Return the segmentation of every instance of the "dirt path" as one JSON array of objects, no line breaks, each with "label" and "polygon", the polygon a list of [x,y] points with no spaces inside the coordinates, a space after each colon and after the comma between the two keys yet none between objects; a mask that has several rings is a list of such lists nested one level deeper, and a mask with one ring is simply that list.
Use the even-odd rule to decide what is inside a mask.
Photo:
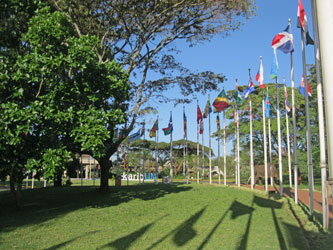
[{"label": "dirt path", "polygon": [[[317,191],[316,190],[313,194],[314,198],[314,209],[321,213],[322,213],[322,193]],[[298,200],[309,207],[310,202],[309,201],[309,190],[305,190],[301,189],[303,190],[298,190]],[[293,199],[294,199],[295,195],[294,189],[284,187],[283,190],[283,194]],[[329,217],[333,219],[333,200],[329,198],[328,200],[329,210]],[[269,191],[272,191],[279,192],[279,188],[269,186]],[[264,186],[259,185],[255,185],[255,189],[261,190],[265,190]],[[245,187],[250,188],[250,185],[242,185],[242,187]]]}]

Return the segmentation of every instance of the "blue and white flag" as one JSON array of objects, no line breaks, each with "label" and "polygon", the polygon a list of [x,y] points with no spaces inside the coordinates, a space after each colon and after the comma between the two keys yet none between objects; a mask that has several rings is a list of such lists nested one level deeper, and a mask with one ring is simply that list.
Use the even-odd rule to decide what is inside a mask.
[{"label": "blue and white flag", "polygon": [[141,135],[141,130],[140,128],[137,132],[129,136],[129,142],[132,142],[136,140],[140,139]]},{"label": "blue and white flag", "polygon": [[294,47],[293,36],[292,34],[290,25],[288,25],[286,29],[282,32],[277,34],[273,39],[272,44],[273,50],[278,49],[287,54],[288,53],[290,53],[294,51]]},{"label": "blue and white flag", "polygon": [[254,85],[252,81],[252,79],[249,71],[249,83],[248,87],[244,90],[243,95],[243,99],[245,99],[255,90]]}]

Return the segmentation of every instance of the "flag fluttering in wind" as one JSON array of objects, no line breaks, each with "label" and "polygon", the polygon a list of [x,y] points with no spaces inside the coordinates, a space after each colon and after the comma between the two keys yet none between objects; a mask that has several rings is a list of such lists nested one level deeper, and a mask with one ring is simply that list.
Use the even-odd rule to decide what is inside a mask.
[{"label": "flag fluttering in wind", "polygon": [[243,99],[246,99],[255,89],[254,90],[254,85],[249,71],[249,82],[248,87],[244,90],[243,95]]},{"label": "flag fluttering in wind", "polygon": [[301,0],[299,0],[298,10],[297,17],[297,27],[302,29],[305,34],[306,45],[310,44],[313,45],[314,45],[314,42],[312,38],[310,37],[308,29],[308,23],[304,7]]},{"label": "flag fluttering in wind", "polygon": [[156,120],[154,124],[149,133],[150,138],[156,137],[156,132],[158,129],[158,120]]},{"label": "flag fluttering in wind", "polygon": [[218,113],[216,117],[217,129],[220,130],[220,118]]},{"label": "flag fluttering in wind", "polygon": [[[298,92],[303,95],[304,98],[305,96],[305,88],[304,84],[305,86],[304,79],[304,75],[303,73],[301,80],[301,81]],[[308,80],[307,83],[308,96],[312,96],[311,90],[310,87]]]},{"label": "flag fluttering in wind", "polygon": [[260,66],[256,76],[256,81],[260,83],[259,84],[260,88],[265,88],[264,83],[264,79],[263,75],[264,73],[263,68],[262,61],[260,61]]},{"label": "flag fluttering in wind", "polygon": [[203,120],[202,112],[201,111],[199,105],[197,105],[197,123],[198,125],[200,121]]},{"label": "flag fluttering in wind", "polygon": [[270,108],[271,110],[270,106],[270,102],[268,93],[268,89],[267,88],[265,103],[264,105],[265,109],[265,116],[268,118],[270,118]]},{"label": "flag fluttering in wind", "polygon": [[184,129],[184,137],[188,136],[187,135],[187,118],[185,112],[185,110],[183,110],[183,115]]},{"label": "flag fluttering in wind", "polygon": [[242,95],[239,90],[238,88],[238,84],[236,80],[236,89],[234,95],[235,100],[236,100],[237,105],[240,105],[242,103],[243,99]]},{"label": "flag fluttering in wind", "polygon": [[207,118],[208,116],[212,111],[210,104],[210,100],[208,98],[204,111],[203,118]]},{"label": "flag fluttering in wind", "polygon": [[132,142],[136,140],[140,139],[141,135],[141,130],[140,128],[137,132],[129,136],[129,142]]},{"label": "flag fluttering in wind", "polygon": [[229,102],[225,93],[225,90],[223,89],[214,101],[212,105],[215,107],[218,112],[220,112],[227,108],[229,106]]},{"label": "flag fluttering in wind", "polygon": [[203,123],[203,119],[200,120],[200,125],[199,134],[203,134],[204,124]]},{"label": "flag fluttering in wind", "polygon": [[287,88],[285,84],[285,97],[286,111],[289,113],[291,111],[290,106],[288,99],[288,97]]},{"label": "flag fluttering in wind", "polygon": [[171,114],[170,117],[169,123],[167,128],[163,128],[164,134],[164,135],[168,135],[172,133],[173,129],[172,116]]},{"label": "flag fluttering in wind", "polygon": [[274,48],[274,54],[273,61],[271,67],[270,78],[271,80],[277,78],[278,70],[278,64],[276,51]]},{"label": "flag fluttering in wind", "polygon": [[286,54],[294,51],[294,47],[293,36],[292,34],[290,25],[288,25],[286,29],[282,32],[277,34],[273,39],[272,44],[273,49],[276,50],[276,49],[280,50]]}]

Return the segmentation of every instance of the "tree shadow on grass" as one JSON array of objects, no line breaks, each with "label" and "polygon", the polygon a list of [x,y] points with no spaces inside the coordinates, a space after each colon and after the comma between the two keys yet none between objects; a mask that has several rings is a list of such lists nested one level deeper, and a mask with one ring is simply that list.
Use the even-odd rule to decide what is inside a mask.
[{"label": "tree shadow on grass", "polygon": [[73,211],[87,207],[100,208],[115,206],[128,202],[134,199],[149,200],[154,200],[165,196],[172,193],[178,193],[188,191],[193,188],[189,186],[175,185],[132,185],[134,186],[116,187],[111,187],[111,192],[107,193],[100,193],[96,187],[73,187],[47,188],[22,191],[22,202],[23,206],[20,211],[15,211],[14,205],[12,201],[12,195],[8,192],[0,192],[0,231],[8,232],[22,226],[38,224],[57,217],[62,216]]}]

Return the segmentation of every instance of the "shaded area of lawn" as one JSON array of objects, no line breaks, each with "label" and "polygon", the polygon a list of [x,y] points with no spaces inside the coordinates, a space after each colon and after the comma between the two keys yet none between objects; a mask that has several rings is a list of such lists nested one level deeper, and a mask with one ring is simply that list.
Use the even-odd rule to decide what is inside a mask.
[{"label": "shaded area of lawn", "polygon": [[23,197],[25,206],[18,212],[13,211],[8,193],[0,194],[1,205],[0,224],[0,248],[51,249],[187,249],[309,249],[308,243],[297,221],[288,209],[288,204],[284,203],[279,200],[269,199],[261,192],[252,192],[229,187],[202,185],[162,185],[147,184],[113,188],[109,194],[100,194],[95,187],[73,187],[26,190]]}]

